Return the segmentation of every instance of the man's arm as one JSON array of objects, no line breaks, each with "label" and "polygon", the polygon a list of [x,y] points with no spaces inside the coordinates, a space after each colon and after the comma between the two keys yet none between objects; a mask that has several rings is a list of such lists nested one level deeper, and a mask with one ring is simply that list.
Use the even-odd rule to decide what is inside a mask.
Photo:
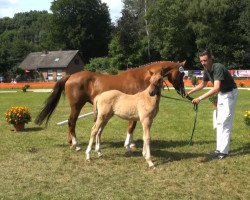
[{"label": "man's arm", "polygon": [[196,86],[191,90],[188,92],[187,91],[187,95],[189,95],[203,89],[207,84],[207,81],[202,81],[201,83]]},{"label": "man's arm", "polygon": [[221,81],[219,80],[215,80],[214,83],[214,87],[210,90],[204,94],[202,95],[197,98],[193,99],[192,103],[197,104],[202,100],[207,98],[218,93],[220,90]]}]

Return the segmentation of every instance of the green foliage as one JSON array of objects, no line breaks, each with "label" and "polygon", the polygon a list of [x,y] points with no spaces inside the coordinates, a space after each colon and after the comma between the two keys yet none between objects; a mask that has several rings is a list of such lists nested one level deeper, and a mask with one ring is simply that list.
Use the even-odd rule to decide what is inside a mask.
[{"label": "green foliage", "polygon": [[101,57],[97,58],[94,58],[90,60],[90,63],[85,65],[84,69],[89,71],[96,72],[102,72],[107,71],[110,67],[110,63],[108,58],[106,57]]},{"label": "green foliage", "polygon": [[39,12],[37,11],[30,11],[32,12],[20,13],[16,14],[13,18],[6,18],[0,19],[0,63],[0,72],[6,76],[11,76],[8,72],[13,72],[19,63],[26,57],[29,52],[41,50],[42,46],[41,44],[44,40],[44,32],[48,31],[47,27],[50,16],[46,11]]},{"label": "green foliage", "polygon": [[126,64],[125,63],[125,58],[123,52],[123,51],[120,44],[119,45],[119,40],[117,36],[113,37],[109,45],[109,49],[110,63],[112,67],[116,67],[120,70],[125,68]]},{"label": "green foliage", "polygon": [[196,76],[194,75],[192,75],[191,78],[191,82],[193,86],[196,86],[198,81]]},{"label": "green foliage", "polygon": [[130,10],[125,7],[122,11],[122,17],[118,20],[116,29],[112,40],[109,46],[109,55],[111,58],[111,65],[116,66],[123,71],[125,69],[143,64],[145,62],[146,48],[145,44],[143,44],[144,41],[142,35],[142,31],[140,28],[140,24],[138,20],[137,15]]},{"label": "green foliage", "polygon": [[188,25],[194,33],[196,37],[195,41],[197,46],[198,51],[202,51],[205,49],[211,49],[218,61],[226,64],[231,63],[236,61],[242,65],[244,58],[246,59],[247,53],[246,55],[247,42],[243,36],[244,35],[244,31],[241,26],[240,16],[246,8],[246,2],[239,0],[235,1],[227,0],[215,0],[211,1],[205,0],[202,1],[198,0],[192,0],[187,9],[187,14],[189,21]]},{"label": "green foliage", "polygon": [[250,110],[246,111],[245,110],[244,120],[246,125],[249,126],[250,126]]},{"label": "green foliage", "polygon": [[26,90],[31,86],[27,84],[26,85],[22,87],[22,91],[24,92],[28,91]]},{"label": "green foliage", "polygon": [[189,20],[186,14],[186,10],[190,2],[184,0],[180,1],[172,0],[160,0],[155,2],[150,9],[147,17],[148,17],[151,36],[152,40],[152,44],[160,53],[163,59],[172,60],[183,60],[188,58],[191,59],[193,58],[196,51],[194,41],[194,35],[191,29],[187,25]]},{"label": "green foliage", "polygon": [[214,95],[209,97],[209,101],[215,105],[217,105],[218,99],[218,95]]},{"label": "green foliage", "polygon": [[94,57],[106,56],[108,52],[108,45],[110,41],[111,23],[110,17],[107,5],[99,0],[58,0],[52,2],[51,9],[53,13],[52,18],[53,23],[52,36],[53,39],[58,45],[68,49],[76,49],[80,50],[83,54],[84,58],[88,61]]}]

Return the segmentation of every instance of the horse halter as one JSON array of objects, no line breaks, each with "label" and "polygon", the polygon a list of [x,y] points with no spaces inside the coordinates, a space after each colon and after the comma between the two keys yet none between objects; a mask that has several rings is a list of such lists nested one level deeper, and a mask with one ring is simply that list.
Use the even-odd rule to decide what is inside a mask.
[{"label": "horse halter", "polygon": [[180,77],[179,86],[179,90],[177,90],[177,93],[183,97],[185,96],[185,92],[184,85],[183,81],[180,81],[183,79],[184,75],[185,75],[183,66],[181,66],[179,67]]}]

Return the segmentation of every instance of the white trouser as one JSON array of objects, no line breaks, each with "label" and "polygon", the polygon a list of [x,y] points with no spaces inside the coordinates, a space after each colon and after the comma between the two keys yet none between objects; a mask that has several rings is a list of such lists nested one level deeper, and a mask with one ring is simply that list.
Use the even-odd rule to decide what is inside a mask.
[{"label": "white trouser", "polygon": [[228,154],[230,146],[230,144],[232,129],[234,114],[235,107],[237,99],[238,93],[238,88],[234,89],[230,92],[224,93],[219,92],[218,96],[217,111],[217,146],[216,150],[220,151],[221,153]]}]

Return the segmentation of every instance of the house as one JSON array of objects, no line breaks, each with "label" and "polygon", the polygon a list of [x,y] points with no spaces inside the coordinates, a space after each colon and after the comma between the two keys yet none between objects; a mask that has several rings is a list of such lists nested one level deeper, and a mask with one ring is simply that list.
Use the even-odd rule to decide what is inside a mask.
[{"label": "house", "polygon": [[22,62],[19,66],[21,68],[26,72],[25,74],[28,79],[34,79],[39,76],[43,79],[47,81],[56,81],[60,79],[67,74],[72,74],[79,71],[83,70],[84,66],[83,59],[79,51],[77,50],[70,50],[66,51],[52,51],[38,52],[30,53]]}]

